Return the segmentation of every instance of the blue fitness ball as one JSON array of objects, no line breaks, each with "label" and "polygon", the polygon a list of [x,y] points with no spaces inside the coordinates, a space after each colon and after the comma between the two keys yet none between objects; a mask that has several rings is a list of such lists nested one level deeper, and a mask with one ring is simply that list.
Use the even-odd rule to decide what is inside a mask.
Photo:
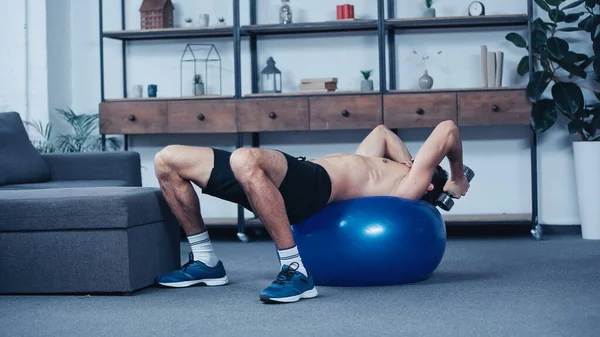
[{"label": "blue fitness ball", "polygon": [[371,286],[400,284],[417,282],[429,278],[442,260],[446,245],[446,230],[444,221],[437,209],[424,201],[403,199],[394,197],[364,197],[355,199],[332,203],[316,214],[292,226],[294,237],[304,264],[312,275],[317,285],[330,286]]}]

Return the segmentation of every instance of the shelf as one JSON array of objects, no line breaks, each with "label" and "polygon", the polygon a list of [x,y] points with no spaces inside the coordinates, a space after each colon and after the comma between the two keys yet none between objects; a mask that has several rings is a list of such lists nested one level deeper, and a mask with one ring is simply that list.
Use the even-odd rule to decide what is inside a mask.
[{"label": "shelf", "polygon": [[421,93],[437,93],[460,92],[484,92],[488,91],[490,92],[497,91],[503,91],[525,90],[526,86],[512,86],[508,87],[490,87],[468,88],[449,88],[427,89],[407,89],[389,90],[387,94],[398,94]]},{"label": "shelf", "polygon": [[185,100],[200,100],[223,99],[231,99],[235,97],[231,95],[227,96],[223,95],[204,95],[200,96],[194,96],[172,97],[156,97],[130,98],[106,99],[105,102],[126,102],[147,101],[162,101]]},{"label": "shelf", "polygon": [[[442,214],[444,221],[448,224],[488,224],[492,225],[496,224],[529,224],[531,221],[531,213],[524,213],[522,214],[516,213],[514,214],[484,214],[460,215]],[[232,217],[230,218],[210,218],[204,219],[206,226],[214,226],[233,227],[237,226],[237,218]],[[254,219],[246,219],[245,225],[253,227],[262,227],[260,220],[252,218]]]},{"label": "shelf", "polygon": [[386,21],[386,25],[393,29],[421,29],[444,28],[463,28],[486,27],[496,27],[527,26],[529,17],[525,14],[517,15],[494,15],[470,17],[470,16],[443,17],[429,18],[409,18],[391,19]]},{"label": "shelf", "polygon": [[222,27],[190,28],[176,28],[162,29],[140,30],[110,31],[103,32],[103,37],[121,40],[150,40],[173,39],[195,38],[218,37],[233,37],[233,27],[229,26]]},{"label": "shelf", "polygon": [[373,31],[377,30],[377,20],[341,20],[337,21],[313,22],[304,23],[280,24],[251,25],[241,26],[241,33],[245,35],[270,35],[289,34],[312,33],[342,32],[359,31]]},{"label": "shelf", "polygon": [[243,96],[246,98],[269,97],[275,97],[298,96],[329,96],[327,95],[333,96],[356,95],[378,95],[382,94],[378,91],[371,91],[367,92],[361,91],[345,91],[323,92],[310,92],[295,92],[273,93],[259,93],[247,94]]}]

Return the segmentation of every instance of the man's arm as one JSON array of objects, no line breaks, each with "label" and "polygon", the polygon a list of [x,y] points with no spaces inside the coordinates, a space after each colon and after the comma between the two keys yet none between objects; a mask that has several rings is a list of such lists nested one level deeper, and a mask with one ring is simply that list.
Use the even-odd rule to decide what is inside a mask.
[{"label": "man's arm", "polygon": [[356,154],[359,155],[371,157],[380,157],[389,159],[398,162],[410,162],[412,158],[406,146],[397,135],[383,125],[379,125],[371,131],[369,135],[363,140],[357,149]]},{"label": "man's arm", "polygon": [[[462,143],[457,126],[453,121],[444,121],[435,128],[418,152],[411,169],[401,185],[402,193],[403,197],[414,199],[421,198],[428,189],[430,183],[435,169],[446,156],[450,163],[450,178],[444,189],[448,188],[452,195],[458,198],[465,193],[468,188],[468,182],[464,176],[463,171],[463,162]],[[450,189],[450,185],[459,185],[453,186]]]}]

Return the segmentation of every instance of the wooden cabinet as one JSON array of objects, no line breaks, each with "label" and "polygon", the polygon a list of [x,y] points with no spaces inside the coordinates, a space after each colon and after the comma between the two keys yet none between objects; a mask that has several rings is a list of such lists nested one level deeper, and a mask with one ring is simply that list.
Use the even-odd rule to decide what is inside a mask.
[{"label": "wooden cabinet", "polygon": [[387,127],[392,128],[406,128],[433,127],[445,120],[450,120],[457,121],[456,93],[431,93],[426,94],[384,95],[384,122]]},{"label": "wooden cabinet", "polygon": [[470,92],[458,93],[458,123],[462,126],[480,126],[503,125],[526,125],[530,123],[530,117],[531,107],[524,90],[504,91],[499,91],[489,92]]},{"label": "wooden cabinet", "polygon": [[236,105],[237,125],[239,132],[280,131],[308,130],[308,98],[253,98],[249,99],[239,100]]},{"label": "wooden cabinet", "polygon": [[309,103],[309,108],[310,130],[328,130],[351,129],[370,129],[382,123],[381,106],[381,95],[374,95],[372,96],[319,96],[311,97]]},{"label": "wooden cabinet", "polygon": [[154,134],[167,132],[167,102],[122,102],[116,101],[114,102],[104,102],[100,104],[100,132],[103,134]]},{"label": "wooden cabinet", "polygon": [[232,100],[192,100],[188,101],[172,101],[168,103],[168,133],[234,133],[237,131],[236,120],[236,103]]}]

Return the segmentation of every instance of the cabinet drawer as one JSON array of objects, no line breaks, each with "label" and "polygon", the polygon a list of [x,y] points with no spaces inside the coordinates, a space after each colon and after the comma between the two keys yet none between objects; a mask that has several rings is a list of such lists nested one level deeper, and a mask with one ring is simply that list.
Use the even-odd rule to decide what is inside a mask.
[{"label": "cabinet drawer", "polygon": [[531,107],[524,90],[522,91],[504,91],[480,92],[458,93],[458,124],[462,126],[503,125],[526,125],[530,123],[530,119]]},{"label": "cabinet drawer", "polygon": [[101,102],[99,108],[100,132],[104,134],[148,134],[165,133],[167,130],[167,102]]},{"label": "cabinet drawer", "polygon": [[325,96],[321,97],[310,97],[310,130],[317,130],[354,129],[370,129],[382,123],[381,108],[381,96],[344,96],[338,97]]},{"label": "cabinet drawer", "polygon": [[264,99],[260,98],[258,99],[247,99],[238,101],[236,110],[237,118],[238,131],[243,132],[274,131],[308,130],[308,98],[286,98]]},{"label": "cabinet drawer", "polygon": [[237,131],[235,111],[235,102],[228,100],[214,100],[212,101],[177,101],[168,103],[168,129],[169,133],[218,133],[235,132]]},{"label": "cabinet drawer", "polygon": [[385,125],[391,128],[405,128],[434,127],[441,122],[445,120],[450,120],[457,121],[456,93],[435,93],[433,94],[416,94],[386,95],[384,98],[384,121]]}]

